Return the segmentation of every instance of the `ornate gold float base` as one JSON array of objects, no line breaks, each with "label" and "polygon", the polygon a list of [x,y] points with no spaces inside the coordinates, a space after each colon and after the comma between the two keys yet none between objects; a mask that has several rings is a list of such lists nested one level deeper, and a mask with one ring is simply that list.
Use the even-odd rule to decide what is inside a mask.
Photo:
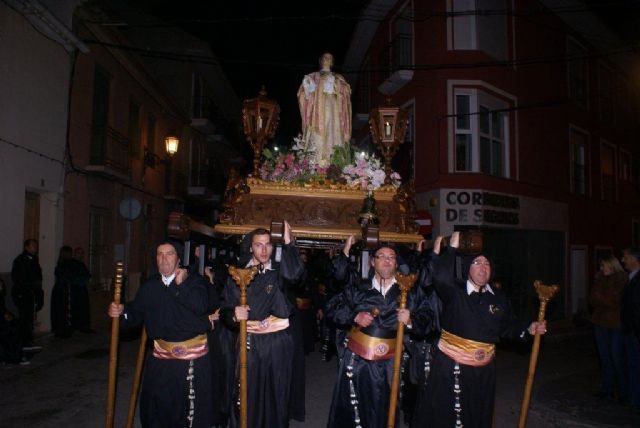
[{"label": "ornate gold float base", "polygon": [[[219,224],[215,226],[215,232],[226,234],[244,234],[258,227],[269,228],[272,220],[285,220],[289,222],[296,237],[320,240],[342,240],[351,235],[360,236],[359,214],[368,191],[350,189],[339,185],[315,184],[302,187],[287,183],[264,182],[258,179],[249,178],[245,180],[238,180],[229,186],[225,195],[225,211]],[[379,223],[380,242],[417,243],[423,238],[417,231],[413,193],[410,187],[402,187],[397,190],[391,186],[386,186],[374,192]]]}]

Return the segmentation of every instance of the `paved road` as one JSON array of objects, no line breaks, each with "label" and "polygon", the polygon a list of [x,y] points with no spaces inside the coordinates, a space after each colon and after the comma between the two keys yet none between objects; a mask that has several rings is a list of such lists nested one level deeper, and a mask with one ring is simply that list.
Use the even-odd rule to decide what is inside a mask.
[{"label": "paved road", "polygon": [[[108,355],[107,331],[92,335],[75,335],[70,339],[40,338],[39,342],[45,346],[45,350],[34,358],[30,366],[0,367],[0,428],[24,427],[43,428],[75,427],[90,428],[104,427],[104,417]],[[640,427],[640,414],[613,401],[599,401],[590,394],[598,388],[598,367],[592,340],[587,333],[548,338],[542,347],[528,424],[528,428],[627,427]],[[529,359],[528,353],[504,349],[500,349],[498,355],[498,377],[496,417],[495,427],[517,427],[520,402]],[[335,375],[335,361],[323,362],[317,352],[307,356],[307,415],[305,423],[292,422],[291,427],[321,428],[325,426]],[[138,341],[130,340],[121,342],[116,419],[116,427],[123,427]]]}]

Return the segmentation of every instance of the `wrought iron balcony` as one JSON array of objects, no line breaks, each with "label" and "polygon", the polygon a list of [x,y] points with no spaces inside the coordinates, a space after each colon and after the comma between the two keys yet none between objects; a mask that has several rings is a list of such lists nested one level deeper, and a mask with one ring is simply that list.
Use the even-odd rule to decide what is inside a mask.
[{"label": "wrought iron balcony", "polygon": [[131,166],[130,144],[129,139],[110,126],[94,126],[92,129],[89,164],[86,167],[87,170],[100,172],[115,177],[128,180],[130,178]]}]

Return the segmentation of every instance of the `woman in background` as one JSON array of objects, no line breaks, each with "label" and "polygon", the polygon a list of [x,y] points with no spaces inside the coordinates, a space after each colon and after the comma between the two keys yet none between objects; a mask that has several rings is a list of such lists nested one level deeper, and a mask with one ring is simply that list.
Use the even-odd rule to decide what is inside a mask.
[{"label": "woman in background", "polygon": [[627,276],[616,257],[610,256],[601,260],[599,271],[596,275],[594,285],[590,293],[589,302],[593,309],[591,320],[594,326],[594,334],[599,355],[602,374],[602,381],[600,389],[596,394],[599,398],[612,397],[616,391],[618,399],[622,401],[626,401],[626,380],[624,374],[624,360],[622,344],[622,337],[620,319],[620,311],[622,291],[627,280]]}]

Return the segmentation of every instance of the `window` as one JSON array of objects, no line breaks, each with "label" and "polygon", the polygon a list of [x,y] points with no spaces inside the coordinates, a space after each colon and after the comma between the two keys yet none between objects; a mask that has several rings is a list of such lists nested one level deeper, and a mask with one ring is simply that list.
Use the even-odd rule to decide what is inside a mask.
[{"label": "window", "polygon": [[485,174],[501,177],[508,177],[508,120],[509,116],[507,111],[509,104],[480,90],[474,89],[457,89],[455,97],[455,172],[481,172]]},{"label": "window", "polygon": [[398,172],[402,178],[403,182],[415,178],[415,131],[414,120],[415,112],[414,103],[407,104],[401,107],[408,113],[408,125],[406,130],[404,142],[400,145],[396,154],[392,160],[392,166],[393,170]]},{"label": "window", "polygon": [[587,58],[587,52],[585,48],[572,39],[568,39],[567,47],[568,61],[568,97],[578,106],[584,109],[588,109],[587,92],[587,75],[588,71]]},{"label": "window", "polygon": [[156,141],[156,123],[157,121],[154,115],[150,114],[147,119],[147,128],[146,149],[150,154],[155,154],[156,150],[155,145]]},{"label": "window", "polygon": [[202,77],[195,74],[193,74],[192,102],[192,117],[196,118],[200,118],[204,117],[203,115],[204,103],[204,83]]},{"label": "window", "polygon": [[392,23],[392,27],[391,31],[392,37],[391,43],[392,59],[392,69],[402,69],[408,66],[413,66],[414,62],[413,53],[413,13],[410,2],[407,2],[395,17]]},{"label": "window", "polygon": [[613,74],[609,68],[601,64],[599,67],[598,90],[599,106],[599,116],[600,120],[610,123],[614,122],[613,121]]},{"label": "window", "polygon": [[107,72],[97,65],[94,71],[94,85],[92,111],[92,134],[90,150],[90,164],[103,164],[107,148],[107,134],[109,107],[109,98],[111,79]]},{"label": "window", "polygon": [[629,152],[620,149],[619,156],[619,180],[624,181],[631,182],[632,178],[631,169],[631,156]]},{"label": "window", "polygon": [[129,112],[128,135],[130,146],[131,154],[138,157],[140,150],[141,139],[140,136],[140,107],[132,98],[129,103]]},{"label": "window", "polygon": [[507,18],[510,13],[494,13],[498,11],[508,11],[508,7],[506,0],[448,0],[448,15],[447,24],[449,36],[448,46],[450,50],[480,50],[498,60],[508,60],[508,31]]},{"label": "window", "polygon": [[371,80],[370,59],[368,55],[363,62],[363,63],[358,80],[356,93],[355,94],[355,113],[364,113],[368,114],[370,110],[370,98]]},{"label": "window", "polygon": [[615,147],[612,145],[602,141],[600,148],[600,159],[601,181],[602,187],[601,194],[602,200],[609,201],[615,201],[616,197],[615,153]]},{"label": "window", "polygon": [[580,195],[586,195],[588,186],[586,170],[587,160],[587,135],[571,127],[570,132],[570,163],[571,179],[570,186],[571,192]]},{"label": "window", "polygon": [[450,49],[455,50],[469,50],[477,48],[476,35],[476,31],[475,8],[476,10],[475,0],[450,0],[449,5],[450,16],[448,19],[448,26],[450,30]]},{"label": "window", "polygon": [[504,113],[498,112],[492,112],[488,107],[480,105],[479,125],[480,141],[480,169],[482,173],[498,176],[504,176],[504,124]]}]

